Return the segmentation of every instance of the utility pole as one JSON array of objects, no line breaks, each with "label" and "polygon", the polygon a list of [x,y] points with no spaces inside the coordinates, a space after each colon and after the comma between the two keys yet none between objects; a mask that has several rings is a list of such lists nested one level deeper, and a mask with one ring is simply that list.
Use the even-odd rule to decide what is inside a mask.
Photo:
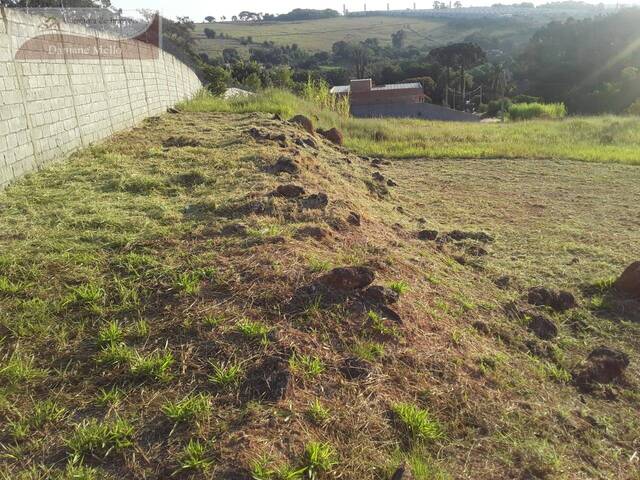
[{"label": "utility pole", "polygon": [[391,4],[387,3],[387,11],[391,10],[390,9],[390,5]]}]

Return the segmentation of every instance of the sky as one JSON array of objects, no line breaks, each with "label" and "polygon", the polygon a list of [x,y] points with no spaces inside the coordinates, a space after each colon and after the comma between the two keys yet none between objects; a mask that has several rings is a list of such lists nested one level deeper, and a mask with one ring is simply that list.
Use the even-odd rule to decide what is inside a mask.
[{"label": "sky", "polygon": [[[193,20],[201,22],[205,16],[211,15],[217,18],[223,15],[229,18],[244,10],[275,14],[286,13],[296,8],[307,8],[322,9],[329,8],[342,12],[343,4],[351,11],[363,11],[365,0],[273,0],[269,2],[262,0],[245,0],[227,1],[215,0],[210,2],[199,0],[112,0],[112,4],[124,10],[142,8],[158,10],[166,17],[187,16]],[[413,7],[414,0],[366,0],[367,10],[385,10],[388,1],[391,9],[399,10]],[[486,6],[496,3],[514,3],[524,0],[461,0],[464,6]],[[433,0],[415,0],[417,9],[432,8]],[[545,3],[552,0],[529,0],[536,4]],[[616,3],[612,0],[602,0],[606,3]],[[599,3],[600,0],[594,0],[588,3]],[[629,0],[623,2],[631,4]]]}]

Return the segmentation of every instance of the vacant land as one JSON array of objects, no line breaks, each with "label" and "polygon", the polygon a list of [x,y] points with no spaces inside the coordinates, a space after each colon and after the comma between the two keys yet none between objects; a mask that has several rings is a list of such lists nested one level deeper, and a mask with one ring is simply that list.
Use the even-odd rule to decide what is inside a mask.
[{"label": "vacant land", "polygon": [[640,220],[634,198],[640,198],[640,169],[633,166],[602,164],[585,165],[580,162],[565,161],[487,160],[408,160],[395,162],[388,169],[389,175],[399,182],[398,199],[413,216],[426,218],[429,226],[439,230],[449,230],[459,226],[472,230],[489,230],[497,235],[492,247],[492,260],[487,267],[495,276],[508,275],[522,285],[535,283],[567,288],[578,285],[588,286],[598,281],[614,277],[637,256],[637,246],[640,242]]},{"label": "vacant land", "polygon": [[[633,166],[545,161],[395,161],[378,169],[374,163],[268,114],[196,111],[212,104],[200,100],[181,113],[157,117],[13,185],[0,195],[0,468],[2,478],[61,479],[135,478],[302,479],[386,480],[406,460],[417,480],[460,478],[632,479],[638,477],[639,385],[637,304],[614,293],[608,280],[632,260],[639,233],[632,207],[637,201],[639,176]],[[579,391],[573,378],[589,351],[602,344],[628,352],[632,365],[613,383]],[[526,304],[527,288],[540,284],[565,287],[576,295],[579,306],[561,314]],[[483,230],[474,239],[438,242],[418,239],[417,232],[426,228],[438,229],[443,239],[450,230]],[[330,272],[333,267],[359,267],[367,282],[386,287],[366,294],[349,279]],[[557,336],[543,340],[531,332],[531,315],[544,316],[557,327]]]},{"label": "vacant land", "polygon": [[[256,45],[270,40],[280,45],[298,44],[301,48],[311,51],[331,51],[332,44],[338,41],[357,42],[376,37],[381,45],[391,45],[391,35],[402,29],[407,32],[406,45],[429,48],[461,40],[470,35],[476,33],[486,35],[487,29],[482,23],[474,22],[457,23],[444,20],[380,16],[378,17],[343,17],[328,19],[293,22],[229,23],[197,24],[195,34],[201,51],[210,55],[219,54],[225,48],[236,48],[247,49],[251,46],[242,46],[237,39],[251,37]],[[491,36],[497,40],[509,39],[517,44],[528,40],[534,29],[519,22],[497,25],[491,23]],[[204,35],[204,28],[208,28],[233,38],[217,39],[207,39]]]}]

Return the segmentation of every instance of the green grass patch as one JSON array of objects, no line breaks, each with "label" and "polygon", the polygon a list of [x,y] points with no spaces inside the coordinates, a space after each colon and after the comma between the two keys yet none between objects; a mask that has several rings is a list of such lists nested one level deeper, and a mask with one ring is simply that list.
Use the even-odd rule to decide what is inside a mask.
[{"label": "green grass patch", "polygon": [[415,405],[407,403],[398,403],[392,406],[392,410],[398,422],[407,434],[410,440],[421,442],[431,442],[439,439],[443,437],[442,429],[439,423],[428,410],[419,408]]},{"label": "green grass patch", "polygon": [[[271,89],[254,96],[229,101],[204,94],[180,107],[187,111],[211,111],[235,113],[264,112],[273,114],[277,113],[286,118],[301,113],[318,119],[317,123],[325,128],[336,127],[342,130],[345,135],[347,146],[362,155],[395,159],[425,158],[438,159],[565,159],[594,162],[610,162],[640,165],[640,157],[636,154],[640,147],[640,118],[612,116],[586,117],[572,117],[564,119],[535,119],[525,122],[507,122],[503,124],[443,122],[408,119],[365,119],[345,118],[285,91]],[[553,115],[559,115],[560,106],[546,106],[546,110],[553,110]]]}]

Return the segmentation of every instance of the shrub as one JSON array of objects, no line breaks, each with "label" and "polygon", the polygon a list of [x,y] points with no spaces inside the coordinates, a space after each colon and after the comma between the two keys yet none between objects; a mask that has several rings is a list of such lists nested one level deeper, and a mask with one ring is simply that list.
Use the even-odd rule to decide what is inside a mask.
[{"label": "shrub", "polygon": [[528,120],[537,118],[550,119],[557,119],[565,117],[567,113],[566,106],[562,103],[543,104],[541,103],[523,103],[519,104],[512,104],[508,111],[510,119],[515,121],[522,120]]},{"label": "shrub", "polygon": [[504,99],[499,99],[490,101],[487,107],[487,116],[491,117],[495,117],[499,116],[502,107],[506,113],[512,106],[512,102],[506,98],[502,98]]},{"label": "shrub", "polygon": [[640,116],[640,98],[637,99],[627,108],[626,113],[633,115]]},{"label": "shrub", "polygon": [[222,95],[226,90],[231,77],[230,73],[225,69],[221,67],[209,66],[205,66],[203,69],[204,77],[205,75],[204,82],[208,91],[215,95]]}]

